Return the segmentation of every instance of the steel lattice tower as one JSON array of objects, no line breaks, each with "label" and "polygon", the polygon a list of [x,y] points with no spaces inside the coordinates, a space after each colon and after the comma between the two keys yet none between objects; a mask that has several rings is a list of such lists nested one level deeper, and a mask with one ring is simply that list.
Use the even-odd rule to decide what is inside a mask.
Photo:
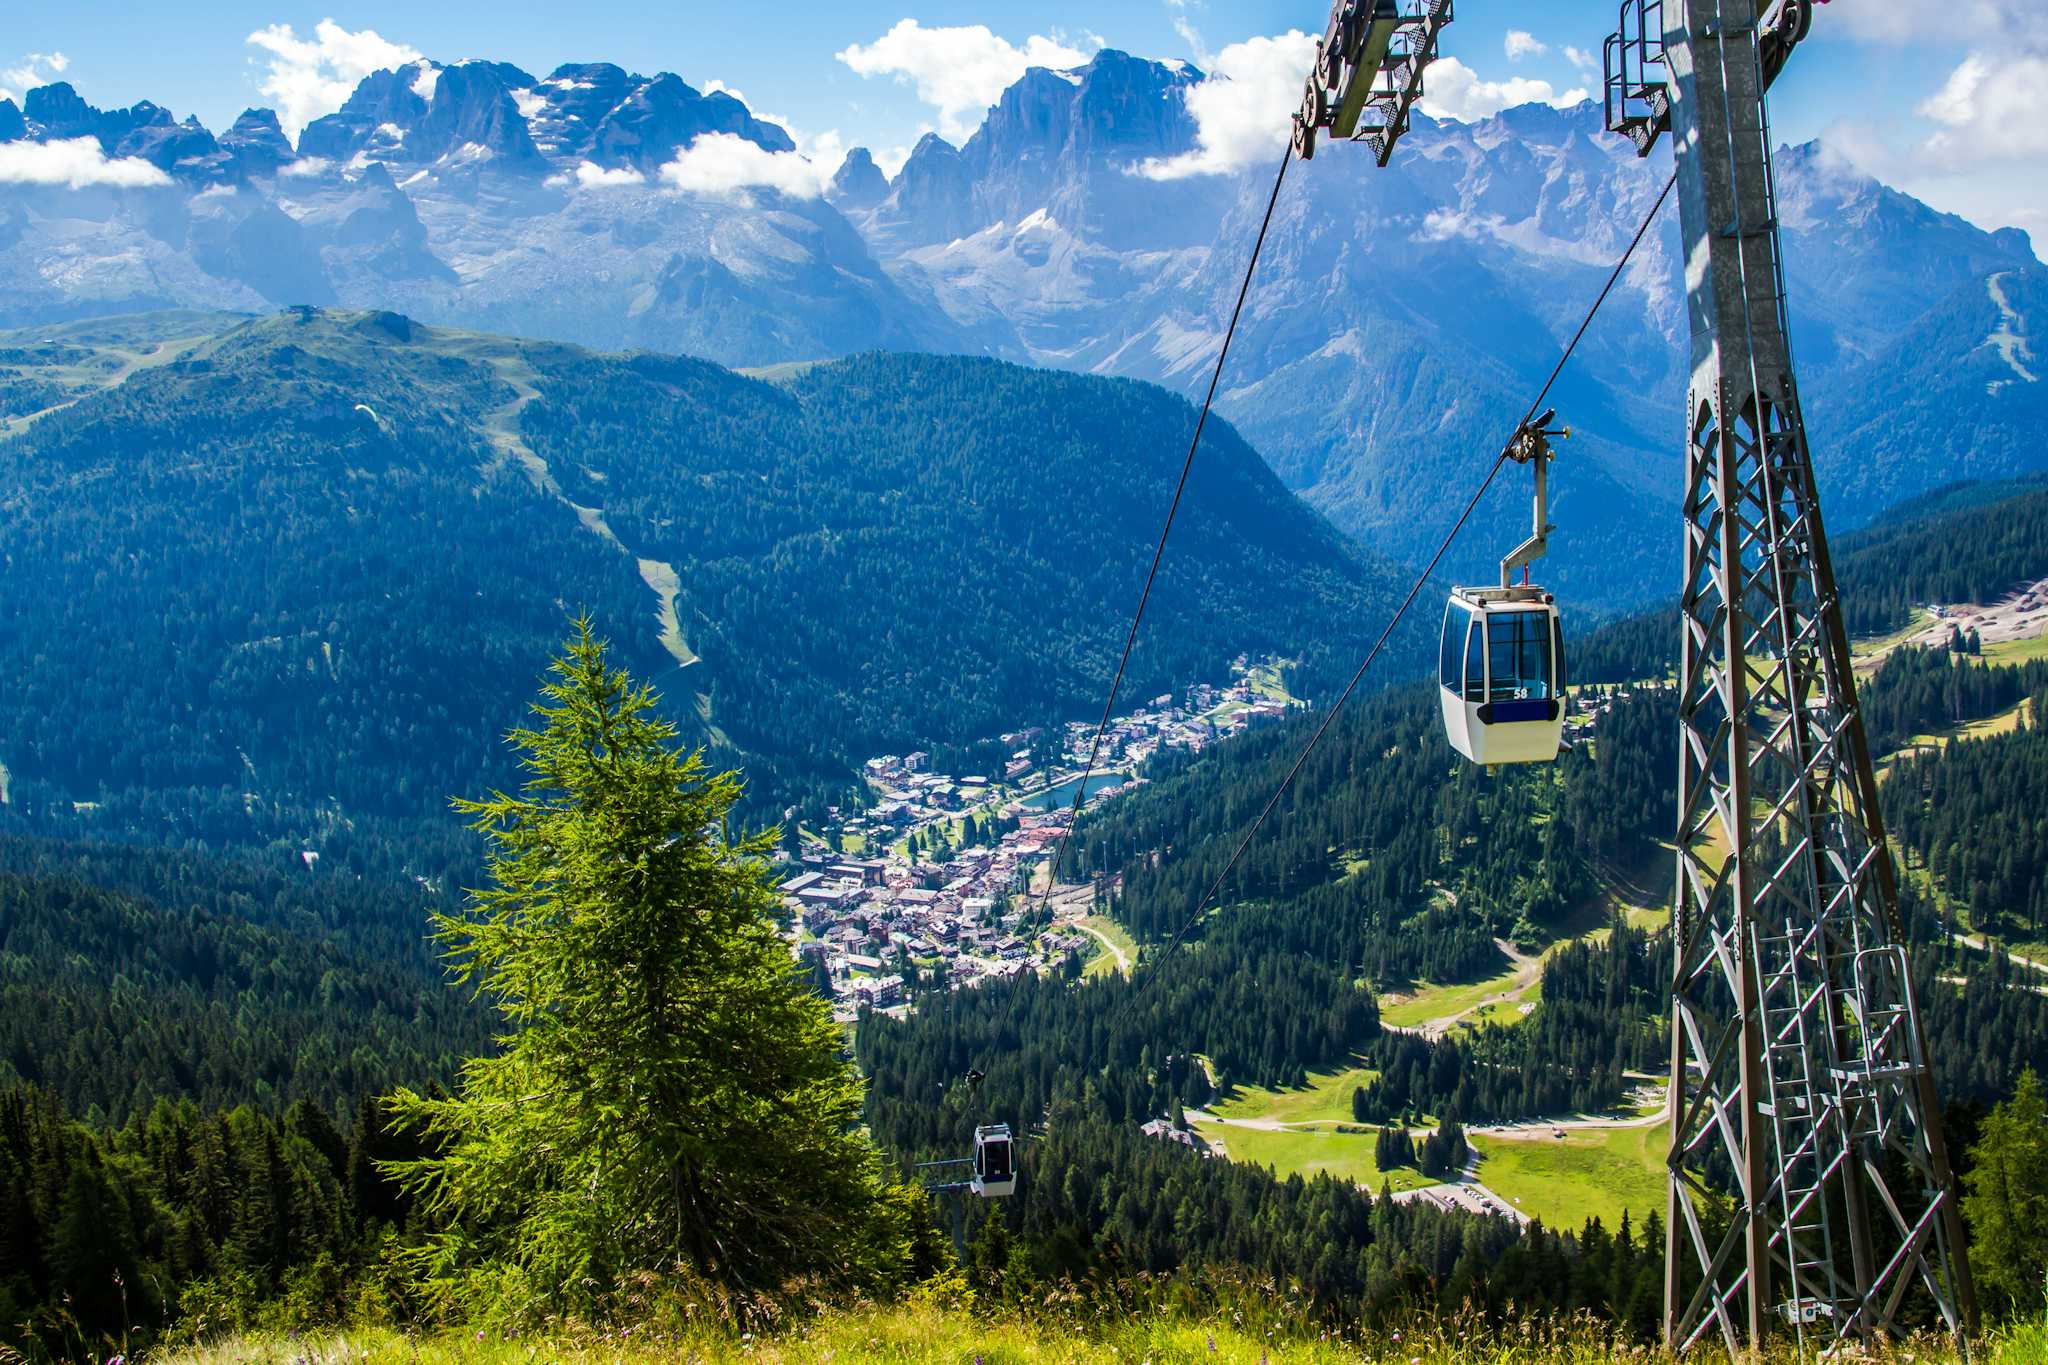
[{"label": "steel lattice tower", "polygon": [[1732,1354],[1761,1342],[1775,1318],[1825,1341],[1894,1331],[1914,1283],[1925,1286],[1950,1331],[1974,1335],[1977,1317],[1936,1096],[1912,991],[1890,859],[1821,517],[1790,353],[1765,89],[1811,18],[1800,0],[1781,0],[1768,27],[1753,0],[1634,0],[1609,48],[1609,123],[1645,151],[1667,124],[1675,142],[1692,344],[1685,466],[1680,749],[1665,1334],[1678,1350],[1717,1330]]}]

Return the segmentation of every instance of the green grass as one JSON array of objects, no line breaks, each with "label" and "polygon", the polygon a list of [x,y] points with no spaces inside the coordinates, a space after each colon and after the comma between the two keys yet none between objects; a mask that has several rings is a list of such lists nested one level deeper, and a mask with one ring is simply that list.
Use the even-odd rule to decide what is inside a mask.
[{"label": "green grass", "polygon": [[1414,1028],[1433,1020],[1459,1014],[1478,1007],[1494,996],[1515,990],[1521,968],[1512,968],[1499,975],[1479,982],[1441,985],[1425,984],[1412,997],[1398,1002],[1382,1004],[1381,1022],[1397,1027]]},{"label": "green grass", "polygon": [[1851,645],[1852,666],[1859,672],[1873,670],[1881,663],[1882,656],[1927,629],[1933,618],[1925,609],[1915,609],[1907,624],[1900,629],[1887,635],[1854,641]]},{"label": "green grass", "polygon": [[[1137,944],[1124,927],[1112,919],[1102,915],[1091,915],[1078,922],[1115,945],[1124,955],[1125,961],[1134,967],[1139,960],[1140,952]],[[1091,959],[1085,970],[1087,975],[1097,975],[1118,971],[1116,955],[1104,949]]]},{"label": "green grass", "polygon": [[1522,1008],[1540,1003],[1542,991],[1540,978],[1508,999],[1493,1003],[1468,1016],[1462,1022],[1476,1028],[1491,1025],[1513,1026],[1525,1021],[1530,1014]]},{"label": "green grass", "polygon": [[1984,644],[1981,657],[1984,661],[2002,664],[2020,664],[2048,657],[2048,635],[2037,635],[2031,638]]},{"label": "green grass", "polygon": [[[1634,1351],[1585,1324],[1515,1319],[1496,1328],[1474,1320],[1409,1318],[1354,1333],[1326,1332],[1277,1285],[1271,1293],[1207,1312],[1154,1307],[1140,1293],[1079,1323],[1057,1308],[1013,1309],[958,1293],[945,1302],[929,1295],[914,1303],[798,1317],[756,1337],[701,1324],[674,1335],[646,1330],[621,1336],[560,1331],[513,1337],[502,1331],[450,1331],[413,1336],[390,1329],[360,1329],[323,1334],[225,1337],[195,1348],[151,1356],[163,1365],[616,1365],[747,1362],[751,1365],[968,1365],[1265,1365],[1612,1365],[1616,1361],[1669,1361],[1661,1351]],[[2035,1322],[1993,1333],[1976,1359],[1986,1365],[2037,1365],[2048,1358],[2048,1329]],[[1890,1365],[1950,1365],[1959,1358],[1952,1345],[1935,1337],[1875,1347],[1855,1359]],[[1757,1358],[1759,1365],[1787,1365],[1796,1358],[1792,1341],[1780,1333]]]},{"label": "green grass", "polygon": [[1278,1175],[1326,1173],[1337,1179],[1353,1181],[1377,1192],[1384,1180],[1398,1191],[1436,1183],[1411,1167],[1382,1172],[1374,1160],[1375,1131],[1339,1132],[1333,1127],[1263,1130],[1213,1124],[1197,1126],[1204,1139],[1222,1140],[1232,1161],[1268,1166]]},{"label": "green grass", "polygon": [[1637,1228],[1649,1212],[1663,1210],[1666,1196],[1665,1159],[1669,1141],[1667,1127],[1661,1126],[1600,1130],[1568,1130],[1565,1138],[1504,1139],[1474,1133],[1471,1140],[1484,1156],[1479,1168],[1480,1181],[1528,1214],[1559,1230],[1575,1231],[1596,1215],[1613,1231],[1625,1209]]},{"label": "green grass", "polygon": [[1377,1078],[1378,1073],[1369,1067],[1355,1066],[1334,1071],[1310,1073],[1310,1086],[1300,1089],[1273,1089],[1244,1085],[1237,1087],[1230,1096],[1209,1106],[1211,1111],[1226,1118],[1269,1118],[1282,1123],[1351,1122],[1351,1092]]}]

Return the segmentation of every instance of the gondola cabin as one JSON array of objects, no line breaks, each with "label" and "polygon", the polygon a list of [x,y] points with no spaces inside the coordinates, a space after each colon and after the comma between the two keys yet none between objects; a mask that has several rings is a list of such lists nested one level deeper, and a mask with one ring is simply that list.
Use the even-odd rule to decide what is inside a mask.
[{"label": "gondola cabin", "polygon": [[1561,746],[1564,726],[1564,663],[1561,627],[1553,596],[1537,586],[1455,589],[1445,612],[1440,655],[1440,701],[1447,736],[1453,748],[1472,762],[1488,765],[1555,761]]},{"label": "gondola cabin", "polygon": [[1008,1126],[1000,1124],[978,1127],[975,1134],[974,1171],[971,1188],[976,1195],[984,1197],[1004,1197],[1013,1193],[1016,1181],[1016,1172],[1014,1143]]}]

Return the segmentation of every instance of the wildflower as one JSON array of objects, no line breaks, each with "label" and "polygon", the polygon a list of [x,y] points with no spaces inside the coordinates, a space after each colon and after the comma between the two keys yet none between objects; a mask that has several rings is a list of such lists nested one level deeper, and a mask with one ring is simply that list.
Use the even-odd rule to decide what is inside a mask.
[{"label": "wildflower", "polygon": [[1218,1349],[1213,1334],[1214,1333],[1206,1334],[1207,1348],[1210,1353],[1216,1353]]},{"label": "wildflower", "polygon": [[485,1338],[485,1331],[480,1329],[476,1332],[475,1339],[482,1342]]}]

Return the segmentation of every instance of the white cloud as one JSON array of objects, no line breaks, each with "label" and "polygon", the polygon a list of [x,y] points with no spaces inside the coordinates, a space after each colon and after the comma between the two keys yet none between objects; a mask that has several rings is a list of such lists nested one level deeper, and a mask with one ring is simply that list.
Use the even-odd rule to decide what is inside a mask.
[{"label": "white cloud", "polygon": [[677,191],[716,195],[727,194],[747,188],[769,188],[800,198],[814,198],[822,194],[831,172],[798,152],[771,152],[734,133],[706,133],[700,135],[659,171],[661,181]]},{"label": "white cloud", "polygon": [[1586,89],[1575,87],[1560,94],[1548,80],[1516,77],[1503,81],[1485,80],[1455,57],[1441,57],[1430,66],[1426,90],[1419,106],[1431,117],[1471,122],[1488,118],[1507,108],[1530,103],[1543,103],[1562,108],[1574,106],[1589,97]]},{"label": "white cloud", "polygon": [[1583,75],[1591,76],[1600,70],[1602,63],[1587,50],[1568,45],[1562,50],[1568,62]]},{"label": "white cloud", "polygon": [[1939,126],[1924,142],[1923,153],[1943,164],[1957,166],[1999,161],[2025,161],[2048,155],[2048,54],[2007,50],[1995,53],[1973,52],[1954,70],[1939,91],[1918,105],[1917,113]]},{"label": "white cloud", "polygon": [[22,140],[0,143],[0,184],[22,184],[40,186],[64,186],[75,190],[98,186],[128,188],[169,185],[169,177],[154,165],[135,157],[107,159],[95,137],[85,137],[41,143]]},{"label": "white cloud", "polygon": [[[894,180],[908,160],[914,148],[905,144],[892,148],[871,150],[871,155],[878,169],[890,180]],[[928,128],[920,128],[920,138],[925,132],[934,131]]]},{"label": "white cloud", "polygon": [[[2048,186],[2039,171],[2048,153],[2048,8],[1992,5],[1985,0],[1959,0],[1954,16],[1943,14],[1944,29],[1971,42],[1971,50],[1914,109],[1919,123],[1840,120],[1823,133],[1824,145],[1865,172],[1945,210],[1959,213],[1986,228],[2018,224],[2038,233],[2048,221]],[[1884,7],[1841,0],[1837,7],[1852,36],[1876,42],[1905,41],[1914,31]]]},{"label": "white cloud", "polygon": [[835,128],[816,135],[808,134],[786,117],[759,109],[739,90],[714,77],[706,82],[703,89],[706,94],[722,93],[743,103],[754,118],[780,127],[794,141],[798,153],[818,167],[823,180],[828,182],[845,158],[847,148],[841,135]]},{"label": "white cloud", "polygon": [[1193,24],[1188,13],[1190,0],[1163,0],[1172,16],[1172,23],[1176,32],[1188,46],[1198,62],[1205,68],[1213,64],[1214,56],[1209,50],[1200,32]]},{"label": "white cloud", "polygon": [[61,52],[27,54],[15,65],[0,70],[0,98],[11,99],[19,104],[26,90],[54,82],[71,64],[67,56]]},{"label": "white cloud", "polygon": [[1550,47],[1527,31],[1510,29],[1506,34],[1504,42],[1505,55],[1512,62],[1521,60],[1526,57],[1547,55]]},{"label": "white cloud", "polygon": [[[273,100],[285,133],[296,140],[305,125],[340,108],[359,82],[374,71],[392,69],[421,59],[421,52],[385,39],[372,29],[350,32],[327,18],[316,25],[313,39],[299,39],[290,24],[276,24],[248,35],[247,42],[269,53],[267,71],[259,89]],[[428,68],[423,68],[419,80],[426,81]]]},{"label": "white cloud", "polygon": [[1298,30],[1274,37],[1260,37],[1227,46],[1213,56],[1211,74],[1185,92],[1186,105],[1197,126],[1198,149],[1172,158],[1148,160],[1136,168],[1138,174],[1159,180],[1237,171],[1276,152],[1290,134],[1290,114],[1299,106],[1304,83],[1315,55],[1316,39]]},{"label": "white cloud", "polygon": [[1424,241],[1443,241],[1458,238],[1475,240],[1484,235],[1496,220],[1483,218],[1454,209],[1438,209],[1426,213],[1418,239]]},{"label": "white cloud", "polygon": [[333,168],[333,163],[330,159],[318,157],[296,159],[279,168],[278,176],[289,178],[308,178],[323,175]]},{"label": "white cloud", "polygon": [[629,167],[604,168],[586,160],[579,163],[574,173],[575,182],[580,188],[589,189],[630,187],[646,184],[646,177],[639,170]]},{"label": "white cloud", "polygon": [[1031,67],[1068,68],[1084,64],[1090,54],[1071,46],[1060,36],[1033,35],[1019,48],[982,25],[927,28],[907,17],[869,45],[853,44],[834,56],[862,77],[887,74],[914,86],[920,99],[937,108],[941,130],[951,141],[962,141],[978,127],[989,107]]}]

